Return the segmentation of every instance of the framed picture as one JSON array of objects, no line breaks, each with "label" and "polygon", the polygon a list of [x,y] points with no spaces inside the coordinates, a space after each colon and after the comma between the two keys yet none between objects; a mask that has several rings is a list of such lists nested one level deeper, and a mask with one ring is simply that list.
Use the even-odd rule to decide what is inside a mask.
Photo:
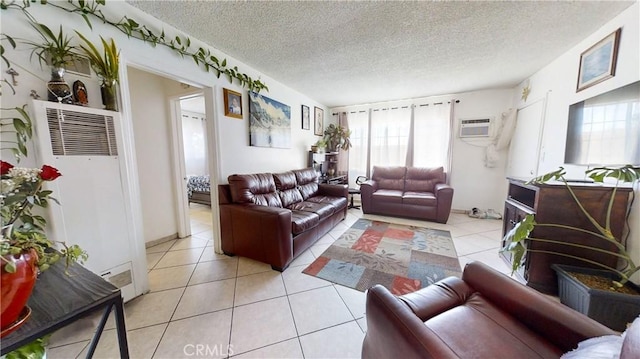
[{"label": "framed picture", "polygon": [[254,92],[249,92],[249,130],[250,146],[281,148],[291,148],[291,115],[290,106]]},{"label": "framed picture", "polygon": [[621,27],[582,53],[580,57],[580,63],[576,93],[580,91],[615,76],[615,72],[617,59],[619,41],[621,32]]},{"label": "framed picture", "polygon": [[240,93],[224,88],[223,90],[224,96],[225,116],[239,119],[243,119],[242,112],[242,96]]},{"label": "framed picture", "polygon": [[316,107],[314,107],[314,135],[322,136],[323,134],[323,128],[324,110],[320,108]]},{"label": "framed picture", "polygon": [[302,114],[302,129],[305,130],[309,130],[310,128],[310,114],[309,107],[304,105],[301,106],[302,110],[301,112]]}]

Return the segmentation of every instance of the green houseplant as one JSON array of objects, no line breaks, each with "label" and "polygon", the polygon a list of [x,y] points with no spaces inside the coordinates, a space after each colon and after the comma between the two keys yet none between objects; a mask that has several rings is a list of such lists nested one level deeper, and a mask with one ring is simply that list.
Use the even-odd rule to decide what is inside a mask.
[{"label": "green houseplant", "polygon": [[[540,184],[554,180],[562,183],[575,201],[582,215],[586,217],[593,228],[581,228],[555,223],[538,223],[532,213],[528,215],[505,234],[505,247],[500,250],[511,252],[512,256],[512,269],[514,273],[525,265],[527,251],[557,255],[574,259],[604,269],[596,274],[602,277],[597,280],[605,283],[604,288],[592,289],[586,294],[596,293],[601,297],[605,296],[599,291],[612,291],[616,299],[624,296],[622,292],[629,291],[628,287],[636,287],[629,280],[640,268],[633,260],[623,241],[615,237],[611,230],[612,210],[616,192],[621,183],[634,183],[640,179],[640,167],[631,165],[620,167],[599,167],[585,171],[586,175],[596,183],[603,183],[607,178],[615,180],[607,206],[607,210],[603,221],[599,222],[583,206],[565,177],[566,172],[562,167],[555,171],[532,179],[527,183]],[[592,260],[568,253],[544,250],[530,249],[527,245],[527,241],[537,241],[572,248],[577,248],[601,252],[618,258],[619,267],[612,267]],[[587,245],[535,237],[534,231],[536,227],[554,228],[573,231],[592,236],[594,240],[606,242],[613,250],[603,249],[595,243]],[[564,292],[567,288],[564,283],[560,285],[560,297],[562,302],[586,314],[601,310],[578,307],[579,303],[589,303],[589,300],[575,300],[571,298],[563,298]],[[625,297],[622,304],[618,304],[617,308],[626,307],[637,316],[640,312],[640,292],[632,298]],[[605,318],[599,318],[607,321],[606,325],[620,327],[625,323],[613,323],[614,319],[609,315]],[[584,278],[583,274],[577,274],[578,268],[572,267],[571,278]],[[564,270],[562,266],[554,265],[553,267],[560,276],[565,276],[560,271]],[[611,297],[607,295],[604,306],[611,309]],[[589,285],[595,281],[596,277],[589,277]],[[595,270],[590,270],[590,276],[596,275]],[[631,315],[623,313],[623,316]]]},{"label": "green houseplant", "polygon": [[79,46],[85,55],[88,56],[92,67],[101,80],[101,91],[104,105],[107,110],[117,111],[116,90],[116,84],[119,83],[119,52],[112,38],[108,43],[104,38],[100,37],[103,48],[102,53],[97,49],[95,45],[79,32],[75,31],[84,43]]},{"label": "green houseplant", "polygon": [[324,139],[328,145],[329,151],[347,150],[352,146],[350,139],[351,131],[344,127],[339,125],[330,124],[324,132]]},{"label": "green houseplant", "polygon": [[65,66],[74,60],[76,54],[75,46],[71,45],[71,39],[63,32],[61,24],[57,34],[44,24],[38,23],[31,23],[32,26],[40,36],[42,40],[41,42],[25,41],[32,48],[31,57],[37,56],[41,66],[44,62],[51,66],[51,80],[47,83],[48,93],[48,100],[51,101],[72,104],[73,102],[71,91],[64,79],[64,75],[66,70]]}]

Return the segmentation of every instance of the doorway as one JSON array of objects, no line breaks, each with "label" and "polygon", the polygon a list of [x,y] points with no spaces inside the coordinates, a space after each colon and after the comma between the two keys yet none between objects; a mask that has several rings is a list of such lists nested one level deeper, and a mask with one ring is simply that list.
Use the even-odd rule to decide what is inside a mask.
[{"label": "doorway", "polygon": [[193,236],[210,237],[212,229],[211,198],[210,190],[211,186],[208,152],[208,143],[205,102],[203,93],[172,99],[173,104],[176,108],[175,115],[175,129],[177,140],[180,144],[177,149],[182,151],[177,155],[180,162],[177,167],[181,168],[181,173],[184,184],[179,190],[185,192],[180,195],[187,200],[179,212],[180,220],[184,226],[184,230],[179,233],[180,237]]}]

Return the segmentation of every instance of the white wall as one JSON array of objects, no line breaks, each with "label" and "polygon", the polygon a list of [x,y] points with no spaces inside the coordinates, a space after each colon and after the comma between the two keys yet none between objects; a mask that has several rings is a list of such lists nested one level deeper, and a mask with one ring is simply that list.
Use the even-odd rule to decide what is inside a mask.
[{"label": "white wall", "polygon": [[[530,98],[544,97],[548,92],[548,98],[542,139],[540,160],[538,166],[538,173],[543,174],[563,166],[568,169],[568,177],[577,178],[584,175],[585,167],[564,165],[564,149],[566,136],[568,115],[568,108],[572,104],[608,91],[640,80],[640,3],[636,3],[584,40],[530,77],[531,93]],[[576,85],[578,77],[580,54],[587,49],[620,27],[622,27],[615,77],[607,80],[582,91],[576,93]],[[640,194],[640,190],[635,189],[636,198],[629,221],[631,234],[628,244],[628,249],[633,256],[636,263],[640,262],[640,203],[637,199]],[[522,105],[518,91],[514,97],[515,106]],[[640,283],[640,275],[636,275],[633,280]]]},{"label": "white wall", "polygon": [[175,186],[173,173],[174,169],[170,160],[172,151],[170,140],[170,114],[168,110],[168,101],[164,90],[165,78],[132,68],[128,68],[128,74],[132,116],[131,120],[133,125],[142,209],[144,234],[145,242],[176,236],[177,230],[177,219],[175,195]]}]

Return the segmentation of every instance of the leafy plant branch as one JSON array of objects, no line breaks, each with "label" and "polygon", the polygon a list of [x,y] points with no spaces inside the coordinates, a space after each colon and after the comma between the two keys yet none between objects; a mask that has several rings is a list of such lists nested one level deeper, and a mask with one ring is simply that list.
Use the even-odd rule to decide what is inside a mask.
[{"label": "leafy plant branch", "polygon": [[[102,12],[101,7],[107,5],[105,0],[86,1],[82,0],[75,1],[70,0],[63,5],[53,2],[41,1],[42,4],[48,5],[66,12],[80,15],[91,29],[92,25],[89,16],[94,17],[106,24],[110,25],[126,35],[130,38],[134,38],[147,43],[154,47],[159,45],[171,49],[182,57],[191,57],[196,65],[204,68],[207,72],[211,72],[218,78],[222,75],[226,75],[231,83],[235,79],[240,85],[252,91],[257,92],[268,89],[267,85],[258,79],[254,79],[239,70],[237,66],[228,67],[226,59],[220,60],[207,49],[200,47],[195,50],[191,47],[191,39],[186,36],[177,35],[173,37],[166,34],[164,30],[157,32],[129,17],[125,16],[119,20],[110,19]],[[25,0],[22,6],[15,3],[2,0],[1,10],[18,8],[26,15],[31,22],[36,22],[27,9],[31,5]],[[2,56],[3,60],[7,60]]]},{"label": "leafy plant branch", "polygon": [[[21,157],[28,155],[27,143],[33,135],[33,130],[31,118],[26,111],[26,104],[21,107],[7,108],[1,108],[2,116],[0,119],[0,132],[4,138],[12,133],[15,134],[16,141],[8,141],[3,139],[2,143],[10,143],[15,144],[15,146],[7,147],[0,147],[1,151],[11,151],[18,163]],[[4,118],[5,114],[9,114],[10,116]]]}]

